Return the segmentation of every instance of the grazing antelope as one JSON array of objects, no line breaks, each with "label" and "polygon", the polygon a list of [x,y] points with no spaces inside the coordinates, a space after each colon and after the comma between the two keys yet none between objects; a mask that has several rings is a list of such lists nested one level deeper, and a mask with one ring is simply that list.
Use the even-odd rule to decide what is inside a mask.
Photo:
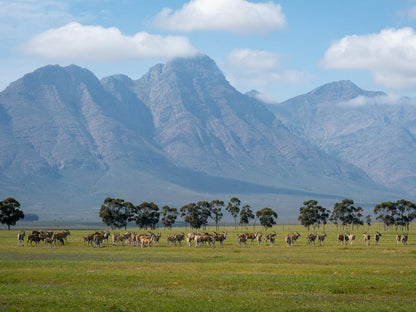
[{"label": "grazing antelope", "polygon": [[210,248],[212,244],[213,249],[214,247],[215,249],[215,239],[214,235],[211,235],[207,233],[203,233],[205,234],[200,234],[195,236],[195,247],[200,247],[200,243],[203,242],[204,242],[209,245]]},{"label": "grazing antelope", "polygon": [[27,240],[27,246],[29,243],[29,241],[32,247],[32,244],[34,241],[36,246],[38,242],[40,242],[41,239],[39,235],[35,234],[31,233],[33,234],[29,234]]},{"label": "grazing antelope", "polygon": [[63,240],[67,241],[67,238],[65,238],[69,235],[71,235],[69,231],[67,230],[63,232],[54,232],[52,236],[53,237],[51,237],[55,244],[58,239],[59,241]]},{"label": "grazing antelope", "polygon": [[295,233],[297,234],[290,234],[287,236],[286,237],[286,243],[288,247],[293,246],[294,246],[297,240],[301,235],[297,232]]},{"label": "grazing antelope", "polygon": [[181,241],[185,239],[185,234],[182,232],[181,234],[177,234],[176,236],[176,240],[179,244],[180,245],[181,245]]},{"label": "grazing antelope", "polygon": [[365,233],[363,234],[364,242],[367,246],[370,245],[370,241],[371,235],[369,234]]},{"label": "grazing antelope", "polygon": [[353,243],[354,240],[355,242],[355,235],[353,234],[347,234],[346,237],[347,235],[349,242],[350,240],[350,245],[354,244]]},{"label": "grazing antelope", "polygon": [[53,242],[52,238],[47,237],[47,238],[44,239],[44,243],[46,246],[50,245],[48,246],[52,246]]},{"label": "grazing antelope", "polygon": [[307,245],[312,245],[312,242],[315,247],[315,241],[317,237],[317,234],[311,233],[309,234],[308,234],[307,238],[308,242],[307,240]]},{"label": "grazing antelope", "polygon": [[344,244],[345,236],[344,234],[338,234],[337,246],[338,244],[342,245]]},{"label": "grazing antelope", "polygon": [[216,232],[214,236],[215,240],[215,241],[219,241],[220,247],[223,247],[223,243],[227,236],[227,232],[224,232],[219,234],[217,233]]},{"label": "grazing antelope", "polygon": [[403,234],[402,239],[401,237],[401,241],[402,245],[407,245],[408,238],[408,234]]},{"label": "grazing antelope", "polygon": [[18,246],[24,246],[24,244],[25,232],[20,232],[22,233],[18,233],[17,238],[18,242]]},{"label": "grazing antelope", "polygon": [[401,242],[401,235],[399,234],[396,235],[396,240],[398,246]]},{"label": "grazing antelope", "polygon": [[252,245],[257,236],[257,232],[255,233],[245,233],[247,240],[251,240]]},{"label": "grazing antelope", "polygon": [[194,233],[189,233],[186,235],[186,239],[188,247],[191,247],[191,243],[193,239],[194,241],[196,234]]},{"label": "grazing antelope", "polygon": [[168,247],[174,245],[172,246],[176,246],[177,236],[175,233],[174,235],[170,236],[167,237],[167,245]]},{"label": "grazing antelope", "polygon": [[318,240],[321,246],[324,244],[324,240],[326,236],[326,233],[325,233],[318,235]]},{"label": "grazing antelope", "polygon": [[247,238],[245,234],[237,234],[237,246],[240,247],[242,246],[243,243],[245,247],[246,246]]},{"label": "grazing antelope", "polygon": [[151,244],[153,240],[153,236],[151,235],[150,237],[146,236],[141,237],[140,240],[140,246],[141,248],[146,247],[150,247]]},{"label": "grazing antelope", "polygon": [[104,235],[101,233],[96,233],[98,234],[94,234],[93,239],[93,246],[94,248],[99,247],[101,248],[104,240]]},{"label": "grazing antelope", "polygon": [[382,235],[380,234],[382,233],[376,232],[375,236],[374,237],[376,246],[377,245],[378,245],[379,240]]},{"label": "grazing antelope", "polygon": [[274,246],[275,239],[277,234],[276,233],[274,230],[273,233],[267,234],[265,234],[265,243],[269,245]]},{"label": "grazing antelope", "polygon": [[257,233],[256,239],[257,241],[258,246],[260,247],[261,246],[262,234],[263,233]]}]

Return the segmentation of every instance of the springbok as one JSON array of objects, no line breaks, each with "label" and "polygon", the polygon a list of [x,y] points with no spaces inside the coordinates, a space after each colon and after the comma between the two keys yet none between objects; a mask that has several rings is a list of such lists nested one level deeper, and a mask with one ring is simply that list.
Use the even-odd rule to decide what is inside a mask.
[{"label": "springbok", "polygon": [[363,234],[364,242],[367,246],[370,245],[370,241],[371,235],[369,234],[365,233]]},{"label": "springbok", "polygon": [[342,245],[344,244],[345,236],[344,234],[338,234],[337,246],[338,245],[340,245],[338,244]]},{"label": "springbok", "polygon": [[219,241],[220,247],[223,247],[223,243],[227,236],[227,232],[224,232],[219,234],[217,233],[216,232],[214,236],[215,240],[215,241]]},{"label": "springbok", "polygon": [[256,239],[257,241],[258,246],[260,247],[261,246],[262,234],[263,233],[257,233]]},{"label": "springbok", "polygon": [[267,234],[266,232],[265,237],[265,243],[270,245],[273,246],[274,246],[275,239],[277,234],[276,233],[274,230],[273,233]]},{"label": "springbok", "polygon": [[396,236],[396,242],[398,246],[401,242],[401,236],[402,235],[398,234]]},{"label": "springbok", "polygon": [[194,233],[189,233],[186,235],[186,239],[188,247],[191,247],[191,243],[193,239],[194,241],[196,234]]},{"label": "springbok", "polygon": [[375,236],[374,237],[376,246],[377,245],[378,245],[379,240],[382,235],[380,234],[382,233],[376,232]]},{"label": "springbok", "polygon": [[18,242],[18,246],[24,246],[24,244],[25,232],[20,232],[22,233],[18,233],[17,238]]},{"label": "springbok", "polygon": [[318,235],[318,240],[321,246],[324,244],[324,240],[326,236],[326,233],[325,233]]},{"label": "springbok", "polygon": [[408,238],[408,234],[403,234],[402,239],[401,237],[401,241],[402,245],[407,245]]},{"label": "springbok", "polygon": [[349,242],[350,240],[350,245],[354,244],[353,243],[354,240],[355,242],[355,235],[353,234],[346,234],[346,237],[347,235]]},{"label": "springbok", "polygon": [[241,247],[243,243],[244,245],[245,247],[246,245],[247,239],[246,234],[237,234],[237,246],[240,247]]},{"label": "springbok", "polygon": [[307,238],[308,242],[307,240],[307,245],[312,245],[312,242],[315,247],[315,241],[317,237],[317,234],[311,233],[309,234],[308,234]]},{"label": "springbok", "polygon": [[62,241],[64,240],[67,241],[67,238],[65,238],[69,235],[71,235],[69,231],[67,230],[63,231],[65,232],[54,232],[52,236],[52,240],[53,240],[55,244],[57,240]]}]

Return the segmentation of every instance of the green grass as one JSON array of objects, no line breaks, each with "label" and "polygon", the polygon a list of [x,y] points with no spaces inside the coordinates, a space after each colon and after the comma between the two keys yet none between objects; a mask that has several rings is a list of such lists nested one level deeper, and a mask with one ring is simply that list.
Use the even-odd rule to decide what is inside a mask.
[{"label": "green grass", "polygon": [[[82,236],[93,231],[73,230],[66,246],[47,247],[43,245],[18,247],[16,237],[18,231],[0,231],[0,311],[324,311],[416,311],[416,245],[413,241],[416,231],[410,231],[408,246],[396,246],[394,231],[384,232],[379,245],[364,246],[362,238],[363,229],[355,232],[357,238],[353,246],[336,246],[336,228],[327,225],[325,246],[306,246],[306,231],[303,227],[291,226],[290,231],[299,231],[302,235],[296,246],[288,248],[284,243],[284,237],[288,232],[280,226],[275,228],[278,236],[274,247],[252,245],[248,243],[246,247],[237,247],[235,236],[237,232],[228,227],[229,233],[223,248],[193,247],[166,247],[166,237],[173,232],[162,230],[161,247],[141,248],[126,246],[106,246],[102,248],[94,248],[83,245]],[[189,231],[185,229],[173,229],[175,233]]]}]

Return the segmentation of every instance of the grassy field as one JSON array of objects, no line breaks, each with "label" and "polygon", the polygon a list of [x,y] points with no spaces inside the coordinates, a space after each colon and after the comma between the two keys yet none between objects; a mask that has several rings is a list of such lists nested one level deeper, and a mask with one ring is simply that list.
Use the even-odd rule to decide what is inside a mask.
[{"label": "grassy field", "polygon": [[[352,246],[337,246],[337,229],[327,225],[325,246],[307,246],[305,237],[308,232],[301,226],[274,227],[277,237],[275,246],[258,246],[248,243],[246,247],[237,247],[235,234],[246,230],[235,231],[228,227],[228,236],[223,248],[193,247],[166,247],[166,237],[173,233],[188,232],[187,228],[162,231],[160,247],[140,248],[129,246],[106,246],[102,248],[93,248],[83,245],[82,236],[93,231],[73,230],[65,246],[48,247],[44,245],[17,247],[17,231],[0,231],[0,311],[260,311],[416,311],[416,230],[410,230],[408,246],[397,246],[394,231],[382,232],[382,237],[377,247],[372,239],[370,247],[363,244],[362,234],[367,228],[356,231],[357,239]],[[290,231],[299,231],[302,236],[295,247],[286,247],[283,237]],[[373,236],[378,227],[372,226],[369,231]],[[143,233],[135,228],[129,230]]]}]

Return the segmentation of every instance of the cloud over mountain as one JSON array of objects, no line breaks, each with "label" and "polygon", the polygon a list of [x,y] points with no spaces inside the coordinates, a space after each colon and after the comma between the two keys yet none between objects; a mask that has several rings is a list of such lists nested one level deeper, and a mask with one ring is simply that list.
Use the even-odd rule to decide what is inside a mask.
[{"label": "cloud over mountain", "polygon": [[193,0],[183,5],[181,9],[174,11],[168,8],[164,8],[154,19],[154,24],[158,27],[165,29],[184,31],[198,31],[203,30],[226,31],[239,34],[263,34],[284,27],[286,23],[286,19],[279,4],[274,4],[273,2],[263,3],[255,3],[244,0]]},{"label": "cloud over mountain", "polygon": [[396,29],[392,28],[383,30],[379,33],[375,33],[366,35],[351,35],[334,42],[325,53],[322,63],[326,68],[337,69],[362,69],[370,71],[373,76],[375,83],[396,89],[414,88],[416,84],[416,34],[412,28],[406,27],[407,28]]},{"label": "cloud over mountain", "polygon": [[73,61],[88,60],[109,61],[142,58],[153,57],[167,57],[190,56],[195,54],[198,50],[189,42],[188,38],[181,36],[169,36],[153,35],[146,32],[139,32],[132,36],[123,35],[120,30],[114,27],[106,28],[99,26],[84,25],[74,22],[58,28],[48,30],[33,37],[24,47],[26,53],[32,54],[54,59],[63,59]]}]

